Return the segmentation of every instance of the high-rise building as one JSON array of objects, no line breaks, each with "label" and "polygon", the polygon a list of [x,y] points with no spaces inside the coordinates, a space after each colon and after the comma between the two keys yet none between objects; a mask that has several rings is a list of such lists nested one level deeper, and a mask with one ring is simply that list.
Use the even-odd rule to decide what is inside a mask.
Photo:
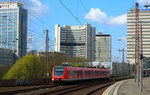
[{"label": "high-rise building", "polygon": [[111,62],[111,36],[108,34],[104,34],[100,33],[102,34],[97,34],[96,37],[96,51],[95,56],[96,54],[96,60],[94,61],[101,62]]},{"label": "high-rise building", "polygon": [[13,58],[13,55],[12,50],[6,49],[4,49],[0,48],[0,66],[2,64],[9,65],[9,66],[13,65],[13,60],[14,62]]},{"label": "high-rise building", "polygon": [[0,2],[0,48],[11,49],[19,58],[23,57],[26,53],[27,47],[27,10],[23,8],[23,3],[19,2]]},{"label": "high-rise building", "polygon": [[[136,21],[136,17],[135,10],[130,10],[132,11],[128,12],[127,17],[127,62],[128,60],[131,64],[135,63],[135,42],[136,34],[135,36],[136,26],[135,27],[136,23],[139,23],[137,22]],[[139,21],[142,21],[143,22],[141,26],[138,27],[141,27],[142,25],[142,32],[143,36],[142,34],[143,42],[142,40],[143,44],[143,56],[148,57],[150,57],[150,9],[146,8],[147,9],[140,9],[139,14]]]},{"label": "high-rise building", "polygon": [[71,57],[82,57],[92,62],[93,61],[95,60],[95,28],[93,27],[89,24],[86,24],[82,26],[68,26],[60,27],[59,25],[55,25],[55,51],[60,52],[66,53],[67,54]]}]

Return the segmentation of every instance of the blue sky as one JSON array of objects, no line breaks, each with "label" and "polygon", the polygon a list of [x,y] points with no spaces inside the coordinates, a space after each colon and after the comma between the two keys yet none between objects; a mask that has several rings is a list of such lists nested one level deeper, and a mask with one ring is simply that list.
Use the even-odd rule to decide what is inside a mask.
[{"label": "blue sky", "polygon": [[[112,59],[116,61],[117,60],[121,61],[121,57],[122,53],[117,50],[124,48],[126,49],[126,15],[130,10],[130,9],[134,8],[135,2],[139,2],[141,7],[145,3],[149,3],[150,5],[150,0],[61,0],[69,9],[79,20],[82,24],[88,23],[92,24],[93,27],[96,27],[97,31],[101,31],[105,34],[110,34],[112,38]],[[54,25],[56,24],[60,24],[61,26],[66,25],[80,25],[71,15],[62,5],[59,1],[60,0],[18,0],[19,1],[21,1],[25,3],[25,7],[27,8],[29,12],[28,19],[29,19],[28,24],[28,35],[28,50],[34,50],[32,49],[39,50],[45,50],[45,40],[43,30],[47,29],[50,30],[50,49],[53,50],[54,48]],[[11,1],[11,0],[4,0],[0,0],[3,1]],[[118,39],[122,39],[119,42]],[[17,1],[16,0],[12,0],[12,2],[13,1]]]}]

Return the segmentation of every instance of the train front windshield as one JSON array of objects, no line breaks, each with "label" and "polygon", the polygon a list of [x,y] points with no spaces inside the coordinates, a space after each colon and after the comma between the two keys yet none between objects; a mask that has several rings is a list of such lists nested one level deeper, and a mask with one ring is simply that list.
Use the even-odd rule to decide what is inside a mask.
[{"label": "train front windshield", "polygon": [[54,71],[54,75],[57,76],[62,76],[64,72],[64,67],[55,67]]}]

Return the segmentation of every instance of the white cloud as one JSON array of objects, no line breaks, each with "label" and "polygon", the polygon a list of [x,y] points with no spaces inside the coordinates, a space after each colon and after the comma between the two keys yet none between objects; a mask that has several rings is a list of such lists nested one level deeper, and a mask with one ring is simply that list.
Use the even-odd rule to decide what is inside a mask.
[{"label": "white cloud", "polygon": [[[29,4],[30,7],[28,8],[30,13],[35,16],[40,16],[45,14],[48,10],[48,5],[46,5],[42,4],[39,0],[29,0],[30,3]],[[27,5],[27,7],[28,7],[28,6]]]},{"label": "white cloud", "polygon": [[92,21],[103,22],[107,17],[106,13],[101,11],[99,8],[91,8],[90,12],[84,17]]},{"label": "white cloud", "polygon": [[121,15],[118,15],[120,16],[108,18],[108,20],[107,24],[111,25],[115,24],[116,25],[121,25],[126,24],[127,20],[127,15],[125,14]]},{"label": "white cloud", "polygon": [[109,16],[104,12],[102,11],[98,8],[91,8],[89,12],[89,13],[86,14],[85,18],[91,21],[93,21],[97,22],[101,24],[114,25],[121,25],[126,24],[127,20],[127,15],[125,14],[114,17],[113,16]]},{"label": "white cloud", "polygon": [[141,4],[150,4],[150,0],[139,0],[137,1]]}]

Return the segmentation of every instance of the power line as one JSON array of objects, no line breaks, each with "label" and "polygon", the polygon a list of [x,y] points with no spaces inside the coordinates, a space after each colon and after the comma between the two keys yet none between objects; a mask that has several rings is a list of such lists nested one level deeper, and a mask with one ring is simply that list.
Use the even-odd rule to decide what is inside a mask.
[{"label": "power line", "polygon": [[[88,10],[86,6],[85,5],[82,0],[80,0],[81,5],[83,9],[85,12],[86,14],[88,11]],[[93,22],[94,25],[96,26],[96,24],[97,23]],[[91,22],[91,18],[89,23],[93,23]]]},{"label": "power line", "polygon": [[30,13],[27,13],[30,15],[34,17],[39,21],[44,24],[52,28],[55,28],[45,22],[39,18],[35,16]]},{"label": "power line", "polygon": [[39,34],[36,32],[32,30],[29,29],[27,30],[31,32],[35,34],[34,35],[39,37],[43,39],[45,38],[43,38],[44,36],[40,34]]},{"label": "power line", "polygon": [[[15,24],[21,27],[23,27],[24,30],[26,28],[26,26],[21,26],[21,24],[18,24],[10,19],[4,19],[4,20],[7,20],[13,23],[13,24]],[[28,31],[35,32],[27,27],[27,29]],[[36,32],[35,33],[37,33],[38,35],[41,35],[41,34],[40,34]],[[7,16],[4,16],[4,17],[7,17]],[[14,26],[14,25],[11,25],[11,26]],[[43,36],[43,35],[42,35]]]},{"label": "power line", "polygon": [[43,35],[36,32],[28,28],[27,30],[31,32],[33,32],[39,35],[39,36],[46,37],[44,36]]},{"label": "power line", "polygon": [[64,3],[60,0],[58,0],[65,8],[74,18],[78,23],[82,25],[82,24],[76,16],[70,11]]},{"label": "power line", "polygon": [[[38,35],[42,37],[45,37],[43,35],[36,32],[31,29],[30,30],[27,26],[27,31],[29,31]],[[10,20],[8,21],[10,21],[15,24],[16,24],[16,23]],[[25,27],[26,26],[22,26],[24,30]],[[19,26],[21,26],[20,23]]]},{"label": "power line", "polygon": [[43,28],[44,27],[32,20],[29,20],[29,23],[32,23],[38,27],[39,27]]},{"label": "power line", "polygon": [[78,19],[78,15],[79,5],[79,0],[77,0],[77,17]]},{"label": "power line", "polygon": [[[52,28],[55,28],[50,25],[46,23],[40,19],[30,13],[27,14],[30,15],[34,17],[42,23]],[[44,38],[44,36],[36,32],[35,32],[27,27],[27,30],[38,34],[39,35],[43,36]],[[36,24],[38,23],[34,23],[33,21],[31,22],[35,24],[33,25],[37,25],[41,27],[43,26]],[[8,20],[15,24],[17,24],[15,22],[9,19],[6,20]],[[21,26],[20,23],[19,26]],[[24,25],[23,28],[25,27]]]},{"label": "power line", "polygon": [[[29,12],[28,14],[34,17],[39,21],[44,24],[52,28],[53,29],[55,28],[53,27],[47,23],[36,16],[32,14]],[[26,5],[30,7],[31,7],[31,5],[27,4]]]},{"label": "power line", "polygon": [[82,1],[83,0],[80,0],[82,6],[85,12],[89,12],[88,11],[87,9]]}]

